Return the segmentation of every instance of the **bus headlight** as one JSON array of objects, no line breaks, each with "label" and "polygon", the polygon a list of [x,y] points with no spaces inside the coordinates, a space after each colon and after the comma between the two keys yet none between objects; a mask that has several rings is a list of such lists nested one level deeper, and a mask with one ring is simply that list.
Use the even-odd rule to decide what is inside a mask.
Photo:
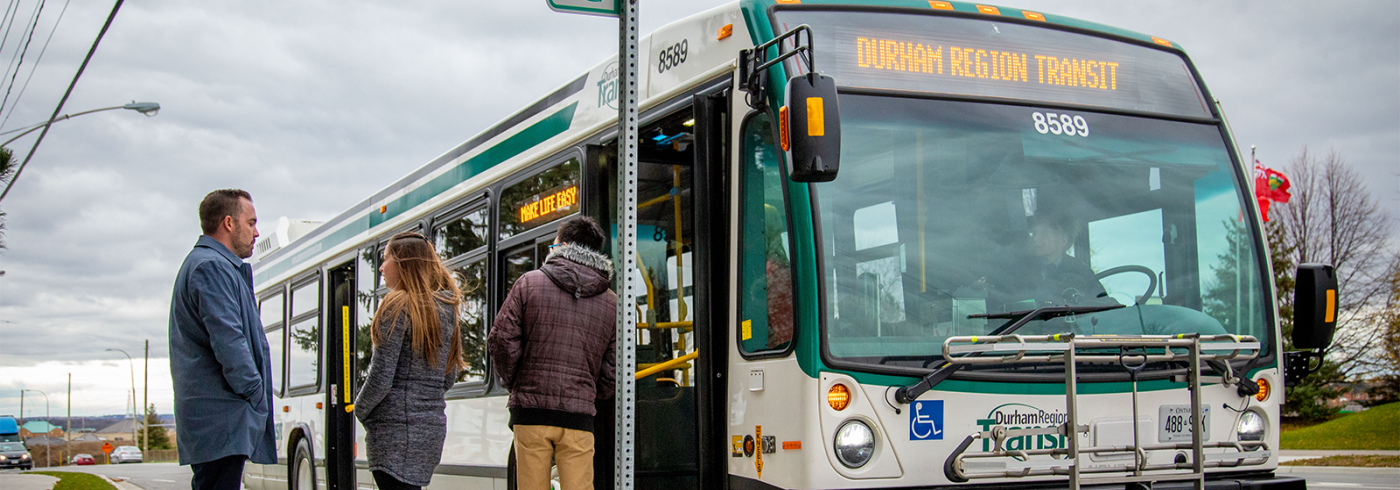
[{"label": "bus headlight", "polygon": [[834,440],[834,450],[838,460],[845,466],[849,468],[859,468],[868,462],[873,455],[875,443],[873,431],[863,422],[859,420],[850,420],[841,425],[836,432]]},{"label": "bus headlight", "polygon": [[1261,441],[1265,438],[1266,428],[1264,418],[1254,411],[1246,411],[1240,418],[1237,424],[1237,436],[1239,441]]}]

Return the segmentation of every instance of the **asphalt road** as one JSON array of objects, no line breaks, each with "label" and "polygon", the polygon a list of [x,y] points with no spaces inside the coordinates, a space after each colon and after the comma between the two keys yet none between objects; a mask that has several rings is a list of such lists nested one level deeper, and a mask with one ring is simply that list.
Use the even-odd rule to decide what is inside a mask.
[{"label": "asphalt road", "polygon": [[[1400,468],[1297,467],[1279,467],[1278,474],[1305,477],[1309,489],[1326,490],[1400,490]],[[57,471],[79,471],[127,480],[145,490],[190,490],[191,471],[188,466],[182,467],[175,463],[134,464],[60,467],[51,469]],[[6,470],[0,473],[18,473],[18,470]]]},{"label": "asphalt road", "polygon": [[126,480],[145,490],[190,490],[192,474],[189,466],[181,466],[176,463],[128,463],[129,464],[81,466],[71,466],[48,468],[43,470],[64,471],[76,471],[102,475],[112,479],[121,479]]}]

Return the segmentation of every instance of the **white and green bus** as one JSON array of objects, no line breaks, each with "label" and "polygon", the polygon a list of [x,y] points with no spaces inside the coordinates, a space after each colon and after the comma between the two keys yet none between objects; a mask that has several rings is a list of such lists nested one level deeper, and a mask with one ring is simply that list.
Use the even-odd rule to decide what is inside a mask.
[{"label": "white and green bus", "polygon": [[[722,489],[1024,487],[1305,488],[1301,479],[1274,475],[1285,381],[1305,373],[1313,353],[1283,353],[1273,283],[1249,176],[1220,109],[1182,48],[1171,41],[1045,13],[969,3],[918,0],[745,0],[670,23],[641,40],[636,270],[638,334],[636,378],[636,488]],[[616,236],[618,61],[610,59],[299,237],[278,236],[253,266],[264,326],[274,353],[278,464],[246,466],[248,489],[370,489],[361,429],[352,415],[352,397],[370,362],[367,329],[384,288],[377,271],[384,243],[396,232],[416,230],[432,239],[466,295],[458,317],[467,367],[448,394],[448,436],[432,488],[495,489],[510,487],[511,441],[505,395],[490,367],[485,341],[495,312],[518,276],[541,265],[560,221],[573,215],[590,215]],[[1326,266],[1301,267],[1295,345],[1318,349],[1330,342],[1335,290]],[[611,489],[613,400],[602,400],[597,418],[599,486]],[[793,84],[820,78],[831,90],[814,95]]]}]

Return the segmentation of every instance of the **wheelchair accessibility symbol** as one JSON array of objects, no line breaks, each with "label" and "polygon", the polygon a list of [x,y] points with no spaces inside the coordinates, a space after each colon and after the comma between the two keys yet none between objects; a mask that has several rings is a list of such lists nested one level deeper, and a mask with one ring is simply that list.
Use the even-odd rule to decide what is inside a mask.
[{"label": "wheelchair accessibility symbol", "polygon": [[910,440],[943,440],[943,419],[944,409],[943,400],[929,400],[927,401],[914,401],[909,410],[910,424]]}]

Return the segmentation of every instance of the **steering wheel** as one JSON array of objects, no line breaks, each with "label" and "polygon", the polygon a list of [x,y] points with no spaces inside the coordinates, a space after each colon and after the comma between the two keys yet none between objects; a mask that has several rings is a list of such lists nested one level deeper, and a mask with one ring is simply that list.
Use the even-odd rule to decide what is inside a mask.
[{"label": "steering wheel", "polygon": [[1136,298],[1135,304],[1142,305],[1149,299],[1158,288],[1158,278],[1155,272],[1148,267],[1136,265],[1124,265],[1105,270],[1095,274],[1095,279],[1101,282],[1103,278],[1114,275],[1127,272],[1134,272],[1141,273],[1147,276],[1149,280],[1149,284],[1146,291],[1143,295]]}]

